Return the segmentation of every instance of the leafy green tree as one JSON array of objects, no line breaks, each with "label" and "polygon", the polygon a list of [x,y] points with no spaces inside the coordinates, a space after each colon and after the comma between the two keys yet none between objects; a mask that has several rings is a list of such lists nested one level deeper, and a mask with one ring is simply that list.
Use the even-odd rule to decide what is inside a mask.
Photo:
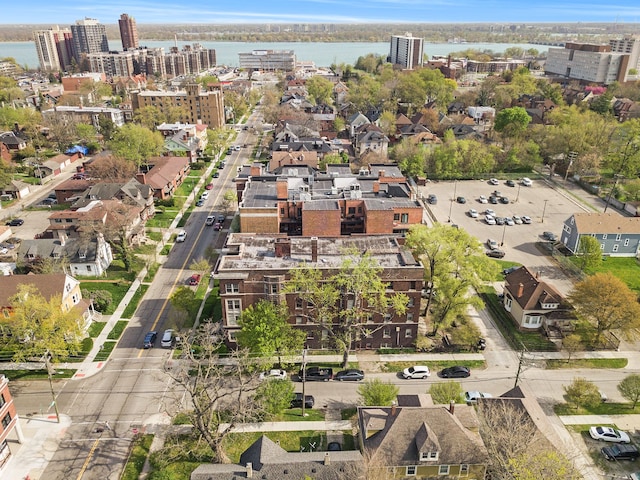
[{"label": "leafy green tree", "polygon": [[598,404],[601,400],[599,390],[595,384],[581,377],[576,377],[572,382],[572,383],[563,387],[567,401],[575,406],[576,410],[580,407],[591,407]]},{"label": "leafy green tree", "polygon": [[368,55],[358,57],[354,66],[358,70],[362,70],[370,74],[375,73],[382,64],[384,60],[383,56],[372,53],[366,54]]},{"label": "leafy green tree", "polygon": [[390,382],[384,382],[379,379],[375,379],[371,380],[367,380],[358,387],[357,391],[360,397],[360,403],[366,406],[390,406],[395,400],[399,392],[399,388]]},{"label": "leafy green tree", "polygon": [[629,200],[636,201],[640,201],[640,179],[636,179],[626,182],[623,186],[623,188],[626,193]]},{"label": "leafy green tree", "polygon": [[387,290],[388,284],[381,279],[382,268],[369,253],[352,250],[342,252],[343,259],[337,273],[323,277],[323,273],[318,269],[305,264],[300,267],[289,271],[290,279],[285,286],[284,292],[297,295],[307,306],[306,315],[328,332],[337,348],[342,352],[344,368],[348,365],[349,353],[355,340],[371,334],[370,319],[375,316],[381,316],[391,313],[402,315],[406,312],[408,301],[407,295],[398,293],[388,294]]},{"label": "leafy green tree", "polygon": [[595,112],[601,115],[611,115],[613,111],[612,104],[613,96],[613,92],[608,90],[601,94],[597,96],[591,101],[590,105],[590,109]]},{"label": "leafy green tree", "polygon": [[635,331],[640,325],[640,306],[637,301],[636,294],[630,290],[626,284],[609,272],[597,273],[576,284],[569,298],[579,316],[589,322],[595,331],[594,342],[596,346],[601,343],[605,332],[617,331],[625,335]]},{"label": "leafy green tree", "polygon": [[309,94],[312,98],[315,104],[332,104],[333,83],[324,77],[318,76],[313,76],[306,81],[305,85]]},{"label": "leafy green tree", "polygon": [[305,332],[293,328],[288,322],[288,313],[284,307],[262,299],[257,303],[246,308],[242,313],[238,323],[241,328],[236,337],[239,346],[248,350],[255,356],[264,357],[277,356],[278,365],[282,365],[282,356],[301,352],[304,347],[306,336]]},{"label": "leafy green tree", "polygon": [[76,134],[78,141],[85,144],[95,140],[96,136],[96,130],[93,126],[88,124],[79,123],[75,125]]},{"label": "leafy green tree", "polygon": [[602,260],[602,253],[599,242],[595,237],[587,236],[581,236],[578,249],[579,263],[581,270],[586,271],[591,271],[601,264]]},{"label": "leafy green tree", "polygon": [[134,112],[134,116],[133,118],[134,122],[148,129],[153,131],[159,125],[166,121],[166,116],[159,107],[149,105],[138,109]]},{"label": "leafy green tree", "polygon": [[275,416],[280,414],[290,407],[290,403],[294,396],[294,383],[287,379],[270,379],[262,382],[256,391],[255,400],[259,402],[266,413],[270,415]]},{"label": "leafy green tree", "polygon": [[636,374],[632,374],[627,376],[618,384],[617,388],[624,398],[631,402],[632,402],[632,409],[636,409],[635,408],[637,404],[640,399],[640,375]]},{"label": "leafy green tree", "polygon": [[188,316],[193,314],[196,307],[197,309],[196,293],[194,290],[186,286],[181,286],[174,290],[169,300],[172,306],[179,313],[180,317],[177,321],[179,328]]},{"label": "leafy green tree", "polygon": [[8,325],[12,335],[9,339],[9,343],[14,349],[13,360],[18,362],[41,357],[48,352],[54,360],[79,353],[82,334],[82,318],[76,309],[63,310],[61,296],[55,295],[47,299],[40,292],[33,284],[24,283],[18,286],[17,293],[10,298],[11,314],[8,320]]},{"label": "leafy green tree", "polygon": [[640,169],[640,150],[639,146],[640,132],[640,119],[635,118],[627,121],[618,126],[611,139],[610,151],[607,157],[605,165],[611,169],[615,174],[630,178],[636,178]]},{"label": "leafy green tree", "polygon": [[537,480],[541,479],[550,480],[579,480],[583,478],[572,463],[565,456],[554,450],[547,449],[533,453],[523,453],[513,458],[508,459],[511,476],[512,480]]},{"label": "leafy green tree", "polygon": [[580,336],[576,334],[570,334],[565,337],[562,341],[562,348],[568,353],[567,362],[570,362],[572,354],[578,351],[584,350],[584,345]]},{"label": "leafy green tree", "polygon": [[385,135],[386,135],[390,138],[395,137],[396,133],[396,125],[395,116],[392,112],[388,111],[384,111],[381,115],[379,119],[380,127]]},{"label": "leafy green tree", "polygon": [[455,403],[460,403],[462,399],[463,390],[460,382],[452,381],[445,382],[439,382],[432,385],[429,390],[429,394],[431,395],[432,399],[435,404],[448,404],[452,401]]},{"label": "leafy green tree", "polygon": [[362,75],[357,81],[353,80],[349,81],[348,86],[349,89],[347,97],[347,101],[353,104],[356,111],[366,111],[367,107],[378,104],[379,97],[378,96],[382,86],[378,80],[369,75]]},{"label": "leafy green tree", "polygon": [[228,132],[223,128],[219,128],[215,129],[207,129],[207,134],[208,146],[211,150],[217,159],[220,154],[225,147],[228,136]]},{"label": "leafy green tree", "polygon": [[[467,306],[476,304],[478,297],[472,294],[472,290],[483,282],[491,279],[497,272],[497,264],[487,257],[479,241],[462,229],[456,229],[440,223],[430,228],[424,225],[412,226],[406,238],[406,245],[425,266],[425,283],[431,293],[428,297],[425,311],[427,315],[433,305],[434,312],[431,318],[434,335],[441,328],[451,323],[458,315],[463,314]],[[437,290],[437,296],[432,295]]]},{"label": "leafy green tree", "polygon": [[82,290],[83,298],[91,299],[94,308],[98,311],[104,313],[112,302],[113,302],[113,298],[111,292],[107,290],[91,290],[93,291]]},{"label": "leafy green tree", "polygon": [[150,130],[137,124],[129,123],[121,127],[114,135],[113,139],[108,143],[115,156],[123,158],[132,162],[139,168],[147,162],[149,158],[160,155],[164,144],[164,140],[159,132]]},{"label": "leafy green tree", "polygon": [[114,122],[108,118],[104,116],[100,116],[98,120],[98,130],[103,137],[104,141],[110,141],[116,129]]},{"label": "leafy green tree", "polygon": [[507,137],[511,138],[515,138],[520,136],[524,133],[532,119],[523,107],[513,107],[511,108],[506,108],[497,113],[496,116],[494,126],[494,130],[501,133]]}]

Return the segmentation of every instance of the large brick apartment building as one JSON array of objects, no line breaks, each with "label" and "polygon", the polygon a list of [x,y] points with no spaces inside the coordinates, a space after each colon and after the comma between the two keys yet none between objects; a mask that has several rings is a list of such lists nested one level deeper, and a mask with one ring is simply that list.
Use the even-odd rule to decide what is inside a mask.
[{"label": "large brick apartment building", "polygon": [[281,168],[279,175],[266,172],[260,163],[244,167],[235,179],[239,202],[240,231],[247,233],[301,235],[307,237],[334,237],[342,235],[361,234],[377,235],[384,234],[404,235],[411,225],[422,223],[423,208],[399,168],[393,164],[374,164],[360,170],[358,174],[351,173],[348,165],[329,165],[325,174],[302,165]]},{"label": "large brick apartment building", "polygon": [[15,430],[19,442],[22,443],[23,439],[22,432],[19,423],[19,419],[16,410],[9,388],[9,380],[4,375],[0,375],[0,477],[2,477],[2,472],[11,457],[11,450],[7,440],[11,432]]},{"label": "large brick apartment building", "polygon": [[[384,315],[376,315],[371,319],[370,336],[356,340],[352,348],[359,349],[408,347],[417,339],[424,271],[423,265],[406,249],[401,245],[401,239],[392,235],[375,235],[322,238],[233,233],[227,239],[227,254],[221,257],[214,271],[214,275],[219,281],[222,310],[222,326],[229,344],[235,344],[235,334],[239,329],[238,320],[243,310],[263,299],[288,305],[290,323],[305,331],[307,335],[307,347],[315,349],[333,348],[329,334],[321,325],[308,321],[306,306],[295,294],[284,294],[283,289],[289,277],[290,270],[306,265],[320,269],[325,277],[337,273],[344,259],[343,252],[354,247],[359,252],[369,254],[382,269],[381,278],[387,283],[389,293],[405,293],[409,299],[408,310],[401,316],[391,311]],[[346,296],[341,301],[350,301]]]}]

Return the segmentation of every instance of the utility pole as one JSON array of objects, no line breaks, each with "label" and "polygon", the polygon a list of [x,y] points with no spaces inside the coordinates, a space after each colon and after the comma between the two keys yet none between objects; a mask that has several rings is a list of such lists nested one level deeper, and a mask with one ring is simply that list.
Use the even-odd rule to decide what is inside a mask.
[{"label": "utility pole", "polygon": [[448,219],[448,223],[452,222],[451,221],[451,218],[453,202],[455,201],[457,188],[457,180],[454,180],[454,191],[453,196],[450,202],[450,206]]},{"label": "utility pole", "polygon": [[[544,205],[542,214],[541,223],[545,222],[544,221],[544,218],[546,210],[546,206],[547,206],[548,199],[545,199],[544,201]],[[605,210],[606,212],[606,209]]]},{"label": "utility pole", "polygon": [[305,408],[306,398],[305,394],[306,388],[305,390],[306,381],[305,383],[306,377],[306,361],[307,349],[305,348],[302,352],[302,417],[305,417]]},{"label": "utility pole", "polygon": [[52,397],[52,405],[54,406],[56,417],[57,423],[60,423],[60,417],[57,404],[55,393],[53,388],[52,379],[52,375],[55,371],[50,363],[49,358],[50,353],[47,351],[44,356],[45,364],[47,370],[50,389]]}]

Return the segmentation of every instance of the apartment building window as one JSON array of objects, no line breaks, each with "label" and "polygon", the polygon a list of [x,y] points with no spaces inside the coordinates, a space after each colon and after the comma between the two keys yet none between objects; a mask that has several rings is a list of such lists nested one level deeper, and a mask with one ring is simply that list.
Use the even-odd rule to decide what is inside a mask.
[{"label": "apartment building window", "polygon": [[414,307],[415,302],[413,297],[409,297],[408,304],[407,302],[407,307]]},{"label": "apartment building window", "polygon": [[227,323],[234,326],[238,324],[238,319],[241,313],[241,303],[240,299],[226,299],[226,305]]},{"label": "apartment building window", "polygon": [[351,215],[355,215],[356,211],[355,207],[349,207],[348,210],[348,214]]},{"label": "apartment building window", "polygon": [[401,216],[401,223],[408,223],[409,219],[409,217],[407,213],[403,213]]},{"label": "apartment building window", "polygon": [[400,214],[396,213],[395,212],[393,220],[397,222],[398,221],[400,220]]},{"label": "apartment building window", "polygon": [[406,321],[409,322],[413,322],[414,320],[414,314],[412,313],[407,313]]},{"label": "apartment building window", "polygon": [[449,473],[450,468],[449,465],[440,465],[439,468],[439,475],[448,475]]},{"label": "apartment building window", "polygon": [[4,394],[0,394],[0,409],[6,404],[6,400],[4,396]]},{"label": "apartment building window", "polygon": [[387,323],[391,322],[391,315],[390,313],[386,313],[384,316],[384,322]]},{"label": "apartment building window", "polygon": [[408,475],[415,476],[417,472],[417,466],[413,465],[411,466],[407,466],[406,469],[406,475]]},{"label": "apartment building window", "polygon": [[383,338],[391,338],[391,330],[389,328],[385,328],[384,330],[383,328]]},{"label": "apartment building window", "polygon": [[235,293],[239,293],[239,284],[232,283],[229,283],[225,284],[225,292],[228,294]]},{"label": "apartment building window", "polygon": [[416,288],[416,283],[415,281],[411,281],[410,284],[410,288],[411,290],[415,290]]},{"label": "apartment building window", "polygon": [[296,321],[296,324],[299,325],[303,323],[303,318],[301,316],[297,316],[295,317]]},{"label": "apartment building window", "polygon": [[4,429],[8,428],[12,420],[10,413],[8,413],[3,417],[2,421],[2,425]]},{"label": "apartment building window", "polygon": [[295,308],[296,310],[300,310],[302,309],[304,305],[304,301],[300,298],[296,298],[295,303]]},{"label": "apartment building window", "polygon": [[406,329],[405,332],[405,338],[412,338],[413,334],[412,336],[412,330],[410,329]]}]

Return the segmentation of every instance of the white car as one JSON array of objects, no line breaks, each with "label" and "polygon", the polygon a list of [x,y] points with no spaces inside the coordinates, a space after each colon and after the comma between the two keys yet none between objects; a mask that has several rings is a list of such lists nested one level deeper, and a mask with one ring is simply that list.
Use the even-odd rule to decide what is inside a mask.
[{"label": "white car", "polygon": [[428,366],[417,365],[404,369],[402,373],[403,378],[408,379],[427,379],[430,375],[430,371]]},{"label": "white car", "polygon": [[498,249],[498,243],[496,240],[489,238],[486,243],[487,247],[491,250],[495,250]]},{"label": "white car", "polygon": [[513,218],[513,222],[518,225],[523,224],[523,221],[521,217],[517,215],[515,215],[511,218]]},{"label": "white car", "polygon": [[487,398],[493,398],[492,394],[476,391],[467,391],[464,395],[466,403],[469,404],[476,404],[478,400],[478,399]]},{"label": "white car", "polygon": [[491,215],[485,215],[485,219],[486,224],[491,225],[496,225],[496,221],[494,217]]},{"label": "white car", "polygon": [[480,195],[478,199],[479,203],[483,204],[487,204],[488,202],[488,200],[486,196],[484,195]]},{"label": "white car", "polygon": [[181,230],[177,235],[176,240],[176,242],[180,243],[185,242],[187,236],[187,232],[185,230]]},{"label": "white car", "polygon": [[493,209],[489,208],[487,208],[484,213],[486,214],[484,215],[489,215],[493,217],[495,217],[495,211]]},{"label": "white car", "polygon": [[505,217],[505,224],[509,226],[514,226],[515,224],[514,220],[510,217]]},{"label": "white car", "polygon": [[208,226],[212,226],[215,222],[216,218],[214,215],[210,215],[206,218],[205,225]]},{"label": "white car", "polygon": [[472,218],[478,218],[478,211],[474,209],[470,209],[468,212],[469,216]]},{"label": "white car", "polygon": [[521,183],[523,186],[527,186],[528,187],[532,186],[532,182],[529,178],[525,177],[523,179],[522,177]]},{"label": "white car", "polygon": [[526,215],[521,217],[522,219],[523,224],[530,224],[532,223],[532,219],[528,216],[527,217]]},{"label": "white car", "polygon": [[204,200],[208,199],[209,193],[208,191],[204,191],[201,195],[200,198]]},{"label": "white car", "polygon": [[499,180],[496,178],[491,178],[489,182],[492,185],[499,185]]},{"label": "white car", "polygon": [[603,441],[618,443],[630,443],[630,438],[628,434],[624,432],[610,427],[602,426],[593,426],[589,428],[589,433],[592,438],[596,440]]},{"label": "white car", "polygon": [[260,380],[271,379],[276,379],[283,380],[287,379],[287,373],[285,370],[279,369],[272,369],[266,372],[262,372],[258,375]]}]

